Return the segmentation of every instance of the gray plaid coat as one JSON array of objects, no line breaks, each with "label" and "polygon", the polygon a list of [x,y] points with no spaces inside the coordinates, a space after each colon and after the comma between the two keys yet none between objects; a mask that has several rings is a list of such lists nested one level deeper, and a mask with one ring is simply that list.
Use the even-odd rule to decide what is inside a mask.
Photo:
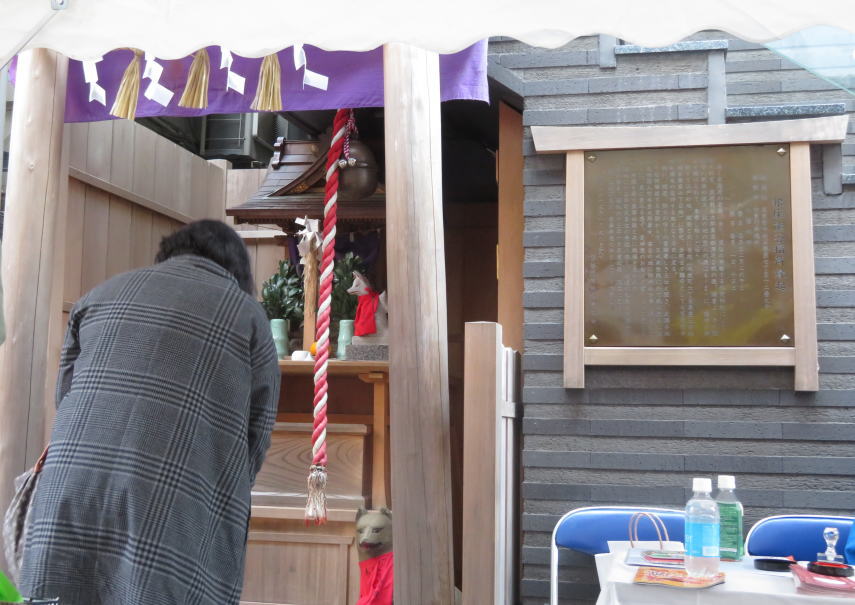
[{"label": "gray plaid coat", "polygon": [[61,598],[62,605],[225,605],[239,602],[250,511],[250,491],[267,449],[278,403],[280,375],[269,325],[260,305],[241,290],[228,272],[208,259],[187,255],[112,278],[87,294],[71,311],[58,380],[58,408],[48,456],[35,495],[23,560],[20,585],[24,596]]}]

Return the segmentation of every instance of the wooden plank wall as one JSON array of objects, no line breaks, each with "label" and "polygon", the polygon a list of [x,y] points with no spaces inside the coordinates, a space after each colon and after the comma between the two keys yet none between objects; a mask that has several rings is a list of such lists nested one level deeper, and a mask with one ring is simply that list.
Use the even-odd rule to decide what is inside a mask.
[{"label": "wooden plank wall", "polygon": [[286,258],[288,253],[286,247],[275,240],[273,235],[269,235],[253,231],[243,230],[238,233],[249,235],[244,236],[244,241],[248,251],[255,283],[257,297],[260,299],[263,282],[277,271],[280,260]]},{"label": "wooden plank wall", "polygon": [[[265,178],[268,169],[244,169],[240,170],[229,171],[227,176],[226,193],[226,208],[230,208],[241,205],[247,201],[257,192]],[[251,231],[259,228],[258,226],[245,224],[235,225],[233,217],[228,217],[226,222],[231,225],[238,231],[243,230]],[[274,225],[269,228],[276,229]]]},{"label": "wooden plank wall", "polygon": [[[82,295],[101,282],[122,272],[152,264],[161,239],[186,223],[203,218],[225,219],[227,162],[204,160],[142,126],[126,120],[67,124],[65,135],[69,143],[68,208],[65,229],[62,305],[62,319],[49,335],[54,356],[61,347],[69,309]],[[54,408],[52,393],[46,393],[46,431],[50,432]]]},{"label": "wooden plank wall", "polygon": [[66,307],[74,302],[89,290],[110,277],[132,269],[152,264],[161,239],[181,226],[182,222],[155,212],[71,177],[69,181],[69,205],[67,225],[63,302]]},{"label": "wooden plank wall", "polygon": [[187,222],[204,218],[224,219],[226,188],[226,162],[205,160],[138,124],[124,119],[105,122],[79,123],[65,125],[70,143],[69,164],[71,176],[88,184],[180,222]]},{"label": "wooden plank wall", "polygon": [[[254,225],[244,224],[234,225],[233,218],[228,216],[227,221],[243,236],[251,258],[256,287],[256,293],[260,298],[261,288],[264,281],[277,271],[279,261],[287,257],[287,249],[273,238],[282,233],[276,225]],[[245,203],[250,197],[254,195],[264,180],[267,170],[263,169],[228,170],[226,188],[226,209]]]},{"label": "wooden plank wall", "polygon": [[185,223],[204,218],[223,219],[226,195],[226,168],[220,163],[210,162],[193,154],[141,125],[125,120],[104,122],[67,124],[67,135],[70,141],[69,166],[69,204],[66,228],[65,281],[63,299],[65,309],[95,285],[117,274],[152,263],[161,239]]}]

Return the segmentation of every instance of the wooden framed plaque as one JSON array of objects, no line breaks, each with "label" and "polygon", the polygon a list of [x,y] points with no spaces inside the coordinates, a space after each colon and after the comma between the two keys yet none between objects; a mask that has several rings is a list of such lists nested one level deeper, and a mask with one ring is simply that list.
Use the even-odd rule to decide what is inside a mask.
[{"label": "wooden framed plaque", "polygon": [[826,118],[712,126],[635,127],[531,127],[537,152],[567,154],[566,198],[564,372],[565,388],[583,388],[585,365],[678,365],[793,366],[796,390],[809,391],[818,389],[815,295],[810,173],[810,143],[835,143],[844,140],[847,116]]}]

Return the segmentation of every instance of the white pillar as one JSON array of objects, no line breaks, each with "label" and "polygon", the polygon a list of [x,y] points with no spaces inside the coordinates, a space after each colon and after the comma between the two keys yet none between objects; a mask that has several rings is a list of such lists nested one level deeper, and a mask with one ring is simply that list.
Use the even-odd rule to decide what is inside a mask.
[{"label": "white pillar", "polygon": [[439,64],[437,54],[402,44],[389,44],[384,47],[387,240],[390,343],[390,396],[392,507],[394,516],[395,602],[408,605],[449,605],[454,602],[447,346],[447,321],[442,200]]}]

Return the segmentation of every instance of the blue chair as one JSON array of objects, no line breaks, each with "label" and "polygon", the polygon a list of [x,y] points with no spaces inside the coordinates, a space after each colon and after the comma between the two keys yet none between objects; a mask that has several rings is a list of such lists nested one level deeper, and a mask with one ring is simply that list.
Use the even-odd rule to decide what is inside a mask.
[{"label": "blue chair", "polygon": [[[671,541],[684,541],[685,515],[683,511],[670,509],[641,507],[602,506],[575,509],[565,514],[557,523],[552,533],[551,546],[550,605],[558,605],[558,568],[559,546],[593,555],[608,552],[608,541],[628,541],[628,527],[630,519],[635,513],[642,512],[655,513],[665,523]],[[657,539],[656,532],[649,520],[641,520],[638,527],[638,538],[645,541]]]},{"label": "blue chair", "polygon": [[747,554],[757,556],[792,556],[801,561],[812,561],[817,558],[817,554],[826,550],[826,545],[822,535],[825,527],[837,527],[839,531],[839,539],[836,546],[838,554],[844,554],[844,549],[855,518],[843,516],[803,515],[782,515],[764,518],[754,524],[747,534],[745,550]]}]

